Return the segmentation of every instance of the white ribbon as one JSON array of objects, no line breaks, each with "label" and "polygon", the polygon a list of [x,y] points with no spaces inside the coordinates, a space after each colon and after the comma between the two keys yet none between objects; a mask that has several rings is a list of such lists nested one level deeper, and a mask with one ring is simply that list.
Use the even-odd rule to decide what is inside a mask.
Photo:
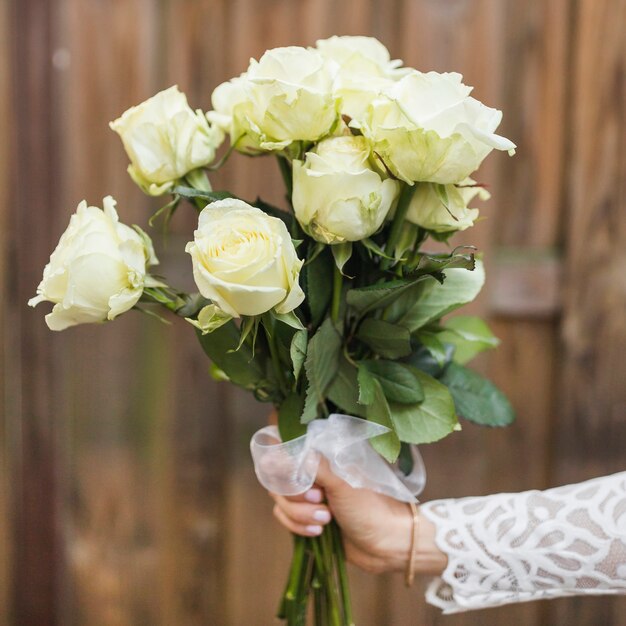
[{"label": "white ribbon", "polygon": [[400,469],[386,462],[370,445],[368,439],[390,431],[387,427],[355,417],[339,414],[331,414],[328,419],[317,419],[309,423],[306,434],[288,442],[281,442],[277,426],[266,426],[253,435],[250,445],[256,473],[260,483],[268,490],[281,495],[298,495],[313,487],[322,455],[327,459],[333,473],[355,488],[366,488],[387,495],[404,502],[414,502],[425,486],[426,476],[424,464],[416,446],[412,446],[413,470],[407,477]]}]

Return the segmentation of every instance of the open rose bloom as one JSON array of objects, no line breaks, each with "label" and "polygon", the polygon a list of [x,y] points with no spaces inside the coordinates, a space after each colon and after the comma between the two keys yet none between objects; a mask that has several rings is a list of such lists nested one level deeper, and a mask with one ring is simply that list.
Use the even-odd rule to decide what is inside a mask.
[{"label": "open rose bloom", "polygon": [[44,270],[43,278],[37,289],[37,295],[29,301],[29,305],[35,306],[41,302],[48,301],[54,304],[52,312],[45,317],[50,330],[62,330],[78,324],[111,320],[132,308],[140,299],[145,285],[151,283],[147,273],[148,266],[158,263],[150,239],[144,234],[119,222],[114,199],[109,196],[103,200],[103,209],[88,205],[84,200],[77,209]]}]

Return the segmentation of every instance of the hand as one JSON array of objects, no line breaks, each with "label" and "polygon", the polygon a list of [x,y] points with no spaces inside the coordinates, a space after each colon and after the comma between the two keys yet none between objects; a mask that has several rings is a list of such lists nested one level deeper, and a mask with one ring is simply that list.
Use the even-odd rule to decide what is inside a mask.
[{"label": "hand", "polygon": [[[315,486],[303,494],[291,497],[270,494],[275,501],[274,514],[284,527],[294,533],[311,537],[321,534],[322,528],[334,517],[342,530],[347,559],[364,570],[375,573],[390,571],[405,572],[408,563],[413,525],[411,510],[407,504],[366,489],[354,489],[331,472],[325,459],[322,459]],[[435,526],[423,516],[419,515],[415,565],[417,574],[441,574],[445,568],[448,558],[435,546]]]}]

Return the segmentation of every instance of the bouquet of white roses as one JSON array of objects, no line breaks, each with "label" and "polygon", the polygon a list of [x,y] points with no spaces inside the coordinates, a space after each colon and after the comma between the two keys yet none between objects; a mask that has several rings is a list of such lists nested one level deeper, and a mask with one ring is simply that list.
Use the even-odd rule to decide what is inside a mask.
[{"label": "bouquet of white roses", "polygon": [[[495,133],[502,114],[472,98],[459,73],[423,73],[391,60],[387,49],[377,40],[364,37],[332,37],[311,48],[287,47],[267,51],[259,61],[252,60],[246,72],[214,89],[211,112],[193,111],[175,86],[162,92],[112,121],[130,159],[129,174],[146,193],[155,196],[169,194],[172,200],[155,213],[168,221],[183,200],[199,211],[198,227],[187,247],[198,293],[185,294],[150,272],[157,262],[150,238],[141,228],[120,223],[113,198],[105,197],[103,210],[81,203],[47,265],[32,305],[48,300],[55,305],[46,320],[52,331],[78,324],[108,321],[133,308],[143,310],[157,304],[190,321],[211,363],[214,376],[243,387],[276,407],[281,441],[306,441],[308,426],[338,412],[377,426],[367,446],[408,475],[415,458],[410,446],[436,441],[459,429],[458,416],[489,426],[507,425],[514,417],[509,403],[493,384],[464,366],[474,355],[498,343],[480,318],[459,316],[443,321],[444,315],[474,300],[484,283],[484,271],[472,248],[464,247],[436,253],[424,249],[429,239],[445,243],[457,231],[471,227],[479,213],[472,203],[489,195],[471,176],[492,149],[514,151],[515,144]],[[316,624],[352,624],[342,544],[338,528],[331,524],[319,538],[295,538],[294,558],[279,614],[291,624],[305,623],[309,597],[313,595]],[[252,156],[275,156],[285,184],[288,207],[277,208],[259,199],[249,202],[211,187],[209,173],[224,165],[233,150]],[[231,144],[216,161],[217,151],[228,134]],[[362,480],[368,485],[369,464],[361,459]],[[335,447],[343,446],[341,428],[333,433]]]}]

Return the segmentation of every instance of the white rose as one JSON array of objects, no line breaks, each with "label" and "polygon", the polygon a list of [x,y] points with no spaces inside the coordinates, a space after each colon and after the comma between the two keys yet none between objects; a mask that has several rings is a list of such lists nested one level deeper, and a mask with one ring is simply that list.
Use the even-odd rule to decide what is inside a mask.
[{"label": "white rose", "polygon": [[212,96],[212,100],[215,111],[208,114],[209,119],[230,130],[231,142],[241,152],[280,151],[295,141],[316,141],[331,131],[338,118],[337,102],[332,92],[332,76],[327,63],[318,51],[298,47],[285,47],[267,51],[258,62],[252,58],[247,73],[217,87]]},{"label": "white rose", "polygon": [[417,183],[409,205],[406,217],[407,220],[425,229],[436,232],[462,231],[472,226],[479,214],[479,210],[474,208],[468,208],[469,203],[477,196],[482,200],[487,200],[491,195],[484,189],[476,185],[472,179],[467,179],[458,185],[446,185],[444,193],[447,197],[447,209],[434,183]]},{"label": "white rose", "polygon": [[368,141],[363,137],[346,136],[327,139],[319,143],[314,151],[308,152],[304,161],[293,161],[293,204],[296,217],[304,229],[316,240],[330,244],[361,240],[368,237],[378,230],[387,215],[399,192],[399,182],[389,179],[383,179],[369,164],[370,151]]},{"label": "white rose", "polygon": [[77,324],[100,322],[113,319],[120,314],[132,308],[140,298],[147,280],[146,266],[158,263],[148,236],[119,222],[114,199],[108,195],[103,202],[103,209],[87,205],[85,201],[80,203],[43,272],[43,278],[37,289],[37,296],[28,301],[31,307],[45,300],[54,303],[53,311],[45,318],[50,329],[59,331]]},{"label": "white rose", "polygon": [[405,74],[408,69],[401,69],[402,60],[390,60],[390,54],[387,48],[376,38],[364,36],[333,36],[327,39],[316,41],[316,47],[324,57],[336,63],[342,70],[351,71],[362,75],[395,77]]},{"label": "white rose", "polygon": [[303,261],[298,259],[292,240],[283,221],[270,216],[240,200],[226,199],[208,205],[200,214],[198,228],[194,234],[194,241],[187,243],[186,250],[192,257],[194,279],[201,294],[212,301],[224,312],[234,317],[259,315],[273,309],[279,314],[288,313],[298,306],[304,299],[304,294],[298,282]]},{"label": "white rose", "polygon": [[316,41],[316,47],[334,69],[333,91],[341,100],[341,112],[354,119],[361,119],[370,103],[378,96],[390,88],[392,84],[410,70],[402,67],[402,60],[391,60],[389,52],[385,46],[375,38],[362,36],[334,36],[328,39]]},{"label": "white rose", "polygon": [[[220,128],[224,132],[232,135],[233,113],[235,106],[246,101],[246,95],[245,86],[247,77],[244,72],[243,74],[219,85],[213,91],[211,98],[213,110],[206,113],[206,115],[209,121]],[[231,142],[234,143],[234,141],[231,136]]]},{"label": "white rose", "polygon": [[501,111],[487,107],[469,95],[472,88],[464,85],[460,74],[412,71],[392,86],[385,96],[374,101],[368,110],[361,130],[373,142],[373,148],[397,177],[410,184],[416,181],[436,182],[443,184],[457,183],[475,171],[492,149],[507,150],[513,155],[515,146],[511,141],[494,133],[502,118]]},{"label": "white rose", "polygon": [[149,195],[160,195],[166,192],[180,179],[193,170],[207,165],[214,160],[216,152],[224,137],[223,131],[216,125],[210,125],[202,111],[193,111],[188,105],[186,96],[174,86],[159,93],[137,106],[130,108],[118,119],[110,123],[110,127],[120,136],[131,163],[127,170],[135,182]]}]

